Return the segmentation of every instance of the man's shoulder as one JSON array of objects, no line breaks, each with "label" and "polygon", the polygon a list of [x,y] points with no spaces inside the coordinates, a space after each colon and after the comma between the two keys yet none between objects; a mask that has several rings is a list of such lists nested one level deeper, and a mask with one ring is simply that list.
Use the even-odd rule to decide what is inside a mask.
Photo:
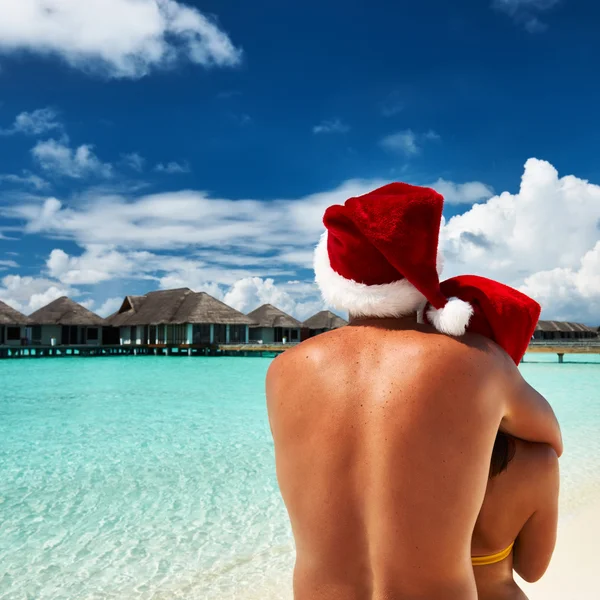
[{"label": "man's shoulder", "polygon": [[438,374],[455,372],[478,373],[490,377],[506,368],[507,355],[492,341],[480,335],[470,334],[457,338],[437,333],[418,331],[405,331],[379,337],[363,338],[358,331],[335,330],[309,339],[279,355],[272,363],[268,371],[267,380],[274,387],[280,381],[296,381],[310,373],[314,375],[322,372],[324,367],[331,368],[332,365],[355,364],[357,359],[356,354],[360,353],[362,344],[366,340],[370,348],[376,347],[381,355],[396,356],[401,363],[409,355],[414,365],[421,364],[429,369],[434,368]]},{"label": "man's shoulder", "polygon": [[[272,362],[268,370],[267,377],[267,384],[272,383],[276,383],[281,379],[288,379],[293,373],[308,368],[310,365],[315,363],[324,352],[322,341],[316,338],[312,338],[286,350],[275,358]],[[319,338],[323,337],[328,334],[322,334]]]},{"label": "man's shoulder", "polygon": [[486,370],[490,373],[506,365],[507,355],[491,340],[483,336],[475,334],[469,334],[459,337],[453,337],[437,333],[422,335],[414,341],[414,347],[419,351],[425,354],[431,360],[435,360],[451,368],[460,365],[465,368]]},{"label": "man's shoulder", "polygon": [[287,376],[293,371],[307,368],[322,359],[327,350],[331,345],[326,338],[330,335],[326,333],[302,342],[296,346],[290,348],[280,354],[272,361],[267,374],[268,379],[274,379]]}]

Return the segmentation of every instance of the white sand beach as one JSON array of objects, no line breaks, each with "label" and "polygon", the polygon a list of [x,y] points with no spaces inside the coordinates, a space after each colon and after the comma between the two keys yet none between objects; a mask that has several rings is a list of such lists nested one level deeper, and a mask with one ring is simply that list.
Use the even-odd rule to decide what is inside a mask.
[{"label": "white sand beach", "polygon": [[557,547],[548,571],[541,581],[534,584],[519,582],[531,600],[598,600],[600,596],[600,580],[598,563],[600,559],[600,499],[584,508],[574,516],[560,520]]}]

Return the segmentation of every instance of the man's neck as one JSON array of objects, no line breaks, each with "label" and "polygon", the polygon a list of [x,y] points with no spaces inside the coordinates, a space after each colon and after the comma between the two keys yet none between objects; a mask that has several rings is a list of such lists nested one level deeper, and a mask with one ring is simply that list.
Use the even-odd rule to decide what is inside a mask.
[{"label": "man's neck", "polygon": [[358,317],[351,315],[349,321],[350,326],[378,327],[384,329],[406,330],[411,329],[416,329],[418,325],[417,312],[410,315],[399,317],[368,317],[364,316]]}]

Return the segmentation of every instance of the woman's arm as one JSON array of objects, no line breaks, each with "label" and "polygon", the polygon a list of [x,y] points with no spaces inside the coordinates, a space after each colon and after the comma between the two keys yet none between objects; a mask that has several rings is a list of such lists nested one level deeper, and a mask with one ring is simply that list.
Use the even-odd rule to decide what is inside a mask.
[{"label": "woman's arm", "polygon": [[555,415],[551,407],[544,397],[540,394],[524,380],[517,367],[510,361],[506,361],[500,384],[503,388],[503,395],[505,399],[506,413],[500,425],[500,429],[513,436],[527,441],[548,444],[553,448],[559,458],[563,451],[562,437],[559,425]]},{"label": "woman's arm", "polygon": [[515,544],[513,569],[526,581],[532,583],[538,581],[546,572],[555,548],[558,516],[559,476],[558,456],[553,449],[545,445],[541,445],[536,450],[539,466],[536,470],[536,479],[534,487],[538,504],[538,508],[530,517],[519,534]]}]

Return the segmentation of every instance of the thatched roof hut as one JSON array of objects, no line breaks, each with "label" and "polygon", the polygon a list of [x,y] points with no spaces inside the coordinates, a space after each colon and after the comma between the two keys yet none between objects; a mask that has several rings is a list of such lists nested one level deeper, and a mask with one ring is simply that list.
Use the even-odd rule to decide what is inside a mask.
[{"label": "thatched roof hut", "polygon": [[100,326],[107,325],[106,320],[94,313],[78,303],[65,296],[63,296],[34,312],[28,317],[31,323],[37,325],[58,325],[81,326]]},{"label": "thatched roof hut", "polygon": [[3,325],[10,326],[27,325],[31,324],[30,319],[25,315],[16,310],[4,302],[0,301],[0,326]]},{"label": "thatched roof hut", "polygon": [[303,327],[312,330],[330,330],[339,328],[348,325],[348,322],[342,318],[328,310],[323,310],[303,322]]},{"label": "thatched roof hut", "polygon": [[534,337],[536,339],[589,339],[598,337],[598,332],[593,328],[583,324],[570,322],[552,321],[547,321],[543,320],[538,322],[535,330]]},{"label": "thatched roof hut", "polygon": [[579,332],[584,333],[595,332],[595,329],[586,325],[572,322],[548,321],[539,321],[536,327],[536,331],[544,331],[549,332],[553,331],[562,332]]},{"label": "thatched roof hut", "polygon": [[173,324],[215,324],[250,325],[254,322],[242,313],[228,306],[205,292],[195,292],[186,287],[178,289],[154,291],[142,296],[127,296],[118,312],[108,317],[109,324],[116,327],[125,326]]},{"label": "thatched roof hut", "polygon": [[255,323],[250,327],[270,328],[274,327],[283,328],[299,328],[302,326],[301,322],[281,310],[270,304],[265,304],[246,315]]}]

